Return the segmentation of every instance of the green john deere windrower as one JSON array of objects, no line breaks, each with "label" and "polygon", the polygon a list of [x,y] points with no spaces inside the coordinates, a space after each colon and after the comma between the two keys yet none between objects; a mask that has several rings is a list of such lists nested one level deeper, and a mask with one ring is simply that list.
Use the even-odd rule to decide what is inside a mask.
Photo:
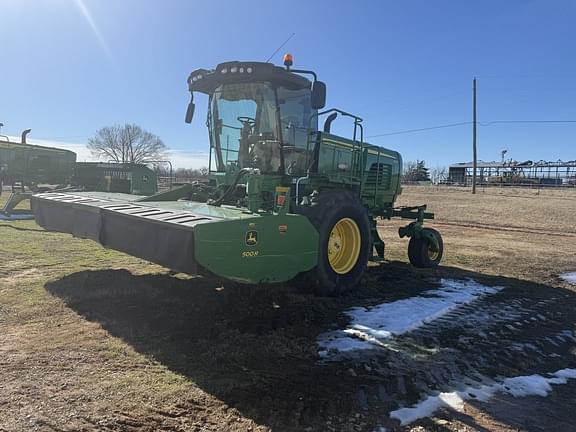
[{"label": "green john deere windrower", "polygon": [[[360,117],[338,109],[324,109],[326,88],[313,71],[292,69],[292,57],[286,54],[283,68],[270,63],[233,61],[220,64],[213,70],[197,69],[188,77],[188,84],[192,97],[186,115],[186,122],[191,123],[194,113],[194,92],[208,95],[207,125],[210,139],[209,182],[189,184],[177,189],[147,197],[97,192],[44,193],[33,196],[32,207],[38,223],[47,229],[99,241],[103,246],[127,253],[184,273],[212,275],[242,283],[273,283],[298,280],[321,294],[337,294],[356,287],[370,260],[381,260],[384,256],[384,244],[377,231],[376,219],[404,218],[413,220],[398,233],[409,238],[408,253],[411,263],[418,267],[434,267],[441,261],[443,249],[442,239],[438,231],[423,227],[423,221],[434,217],[424,206],[394,208],[394,201],[400,193],[401,157],[399,153],[364,142],[362,121]],[[349,139],[330,134],[332,122],[339,116],[349,118],[353,130]],[[323,119],[322,131],[317,125]]]}]

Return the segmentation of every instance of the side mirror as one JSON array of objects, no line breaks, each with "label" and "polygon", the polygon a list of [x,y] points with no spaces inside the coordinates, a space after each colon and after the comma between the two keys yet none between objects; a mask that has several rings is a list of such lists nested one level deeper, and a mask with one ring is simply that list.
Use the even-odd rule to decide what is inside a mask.
[{"label": "side mirror", "polygon": [[324,82],[318,81],[313,81],[311,88],[311,105],[313,109],[321,109],[325,107],[326,101],[326,86]]},{"label": "side mirror", "polygon": [[185,122],[189,124],[191,123],[194,115],[195,107],[195,106],[194,102],[191,101],[188,105],[187,112],[186,110]]}]

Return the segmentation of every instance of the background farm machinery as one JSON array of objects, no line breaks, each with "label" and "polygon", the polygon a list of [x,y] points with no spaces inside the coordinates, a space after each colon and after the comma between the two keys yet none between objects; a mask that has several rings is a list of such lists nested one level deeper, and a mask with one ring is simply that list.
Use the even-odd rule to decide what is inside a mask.
[{"label": "background farm machinery", "polygon": [[25,130],[22,135],[21,142],[16,142],[0,139],[0,196],[5,188],[10,188],[11,195],[0,211],[4,216],[31,213],[27,210],[14,210],[21,202],[29,199],[34,193],[68,189],[89,191],[116,192],[143,195],[151,195],[157,192],[157,179],[155,171],[143,164],[84,162],[76,162],[76,153],[64,149],[28,144],[25,139],[30,130]]}]

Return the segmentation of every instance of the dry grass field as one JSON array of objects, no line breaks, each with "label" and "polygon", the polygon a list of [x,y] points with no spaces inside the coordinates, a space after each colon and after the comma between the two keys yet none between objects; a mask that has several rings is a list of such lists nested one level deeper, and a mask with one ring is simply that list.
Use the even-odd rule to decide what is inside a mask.
[{"label": "dry grass field", "polygon": [[[534,281],[548,283],[558,282],[557,273],[574,270],[576,262],[576,189],[479,188],[475,196],[464,188],[434,187],[407,187],[400,198],[398,205],[413,205],[417,203],[428,203],[428,208],[436,214],[435,221],[429,223],[443,233],[446,244],[445,264],[489,274],[511,276]],[[404,259],[402,247],[391,249],[391,258]],[[391,244],[398,244],[397,236],[390,235],[384,230]]]},{"label": "dry grass field", "polygon": [[[386,241],[386,262],[371,266],[358,292],[339,298],[320,298],[287,286],[244,287],[178,274],[121,253],[106,250],[92,242],[42,230],[32,221],[0,222],[0,431],[346,431],[419,430],[456,431],[574,430],[573,413],[576,390],[574,382],[555,387],[548,397],[516,398],[501,396],[490,402],[467,402],[463,414],[445,410],[403,428],[388,416],[388,411],[417,402],[425,390],[440,390],[455,378],[477,373],[490,377],[527,375],[576,366],[575,342],[554,342],[553,334],[576,330],[576,288],[559,278],[559,273],[576,270],[576,190],[487,189],[474,196],[458,188],[408,187],[400,198],[399,205],[427,204],[438,215],[430,225],[442,232],[445,244],[444,264],[435,270],[416,270],[407,264],[406,239],[399,239],[396,231],[402,222],[381,221],[380,230]],[[319,334],[347,324],[346,309],[402,299],[423,293],[445,278],[475,281],[504,288],[482,310],[497,311],[504,321],[491,327],[489,340],[475,340],[477,329],[461,326],[443,330],[415,348],[417,337],[405,339],[393,350],[328,363],[320,361],[316,339]],[[520,341],[538,345],[539,354],[515,354],[511,347]],[[517,313],[510,323],[503,312],[520,304],[526,316]]]}]

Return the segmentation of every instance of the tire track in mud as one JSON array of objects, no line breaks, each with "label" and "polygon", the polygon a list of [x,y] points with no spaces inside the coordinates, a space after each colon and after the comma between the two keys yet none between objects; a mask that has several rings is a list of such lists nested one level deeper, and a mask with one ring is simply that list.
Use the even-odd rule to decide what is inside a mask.
[{"label": "tire track in mud", "polygon": [[[493,383],[498,377],[523,375],[554,371],[574,364],[574,357],[570,352],[576,345],[576,335],[570,323],[576,307],[575,296],[561,292],[544,298],[529,295],[520,295],[517,290],[506,288],[501,291],[461,306],[436,319],[408,332],[395,337],[372,350],[364,350],[344,356],[341,362],[349,367],[352,375],[357,376],[358,386],[355,395],[357,405],[363,410],[377,416],[382,420],[386,412],[416,403],[424,396],[440,391],[447,391],[467,386],[476,386]],[[394,427],[394,423],[383,422],[385,426]]]}]

